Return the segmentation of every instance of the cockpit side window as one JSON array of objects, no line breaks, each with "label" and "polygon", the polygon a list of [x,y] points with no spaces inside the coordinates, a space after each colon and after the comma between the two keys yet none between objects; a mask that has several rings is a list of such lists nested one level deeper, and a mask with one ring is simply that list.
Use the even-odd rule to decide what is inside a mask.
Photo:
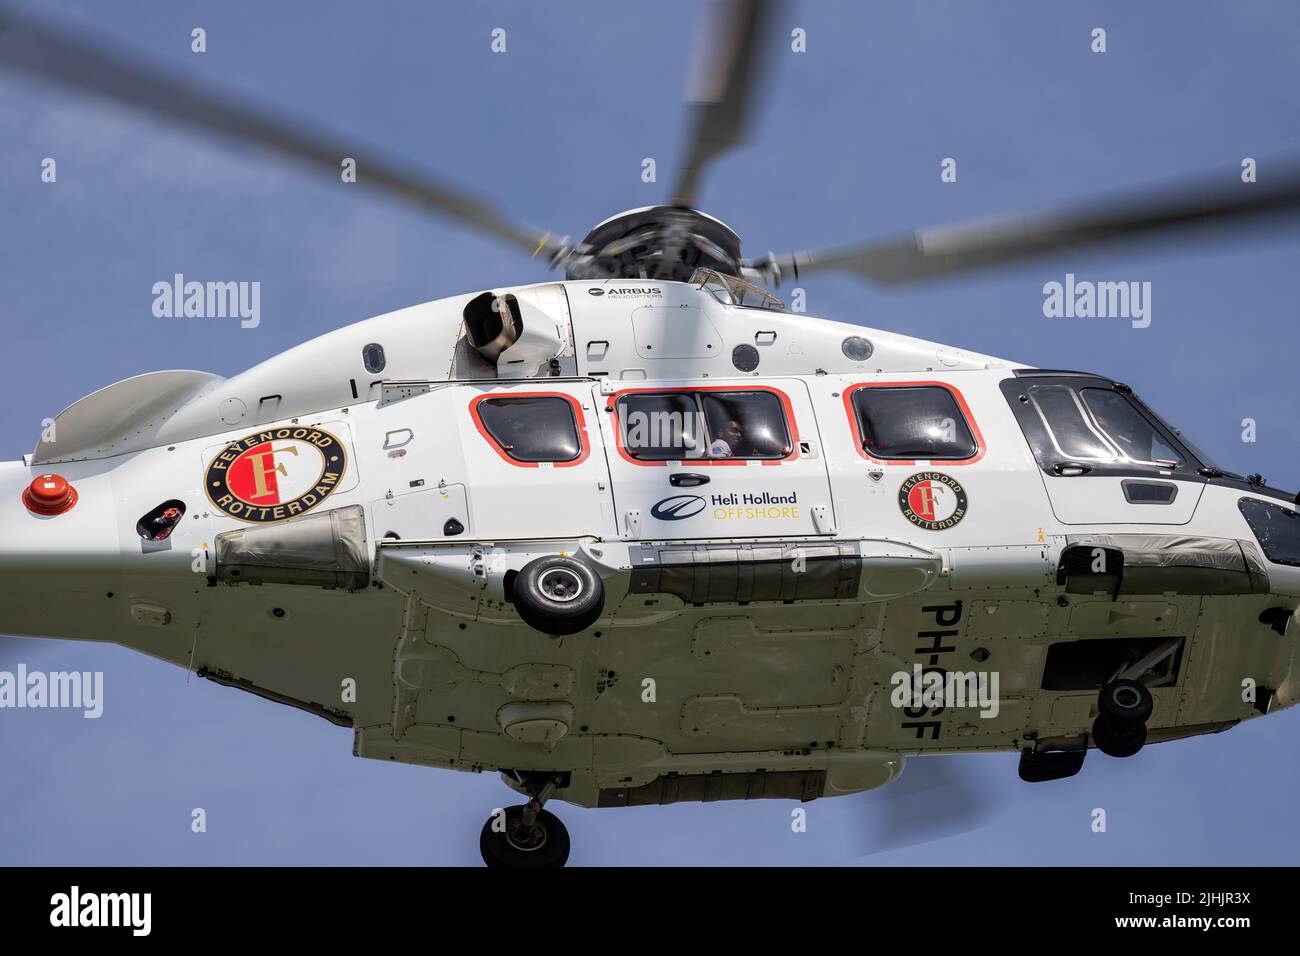
[{"label": "cockpit side window", "polygon": [[1119,459],[1118,453],[1093,423],[1074,389],[1064,385],[1035,385],[1028,388],[1028,398],[1057,453],[1063,457],[1092,462],[1113,462]]},{"label": "cockpit side window", "polygon": [[523,463],[557,463],[574,462],[583,455],[584,447],[572,399],[560,396],[495,396],[478,399],[471,407],[487,436],[512,460]]},{"label": "cockpit side window", "polygon": [[954,393],[943,385],[866,385],[853,387],[849,393],[851,409],[861,450],[870,457],[883,461],[896,460],[964,461],[976,457],[981,448]]},{"label": "cockpit side window", "polygon": [[1186,458],[1165,440],[1155,426],[1132,405],[1126,397],[1115,391],[1094,387],[1081,389],[1080,394],[1093,420],[1123,457],[1131,461],[1145,464],[1178,465]]},{"label": "cockpit side window", "polygon": [[752,389],[731,390],[691,389],[660,392],[632,393],[620,396],[617,401],[618,428],[622,451],[633,460],[645,462],[672,461],[702,461],[712,459],[782,459],[791,455],[793,445],[781,397],[773,391]]},{"label": "cockpit side window", "polygon": [[1056,475],[1101,474],[1140,474],[1180,472],[1195,477],[1199,462],[1183,447],[1174,434],[1164,427],[1122,388],[1097,377],[1032,377],[1009,378],[1001,386],[1043,470]]}]

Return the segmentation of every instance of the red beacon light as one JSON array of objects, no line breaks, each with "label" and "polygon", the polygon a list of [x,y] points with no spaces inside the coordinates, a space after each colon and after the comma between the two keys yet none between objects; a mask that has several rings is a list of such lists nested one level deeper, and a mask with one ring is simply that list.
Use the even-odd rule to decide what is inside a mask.
[{"label": "red beacon light", "polygon": [[47,516],[59,515],[68,511],[77,503],[78,497],[76,490],[66,479],[59,475],[51,473],[37,476],[23,492],[22,499],[28,510],[36,514]]}]

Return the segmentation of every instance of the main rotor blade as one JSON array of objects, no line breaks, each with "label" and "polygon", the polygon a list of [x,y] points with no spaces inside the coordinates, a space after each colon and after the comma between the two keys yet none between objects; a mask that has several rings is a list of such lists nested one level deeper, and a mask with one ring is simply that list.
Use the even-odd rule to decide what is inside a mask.
[{"label": "main rotor blade", "polygon": [[1035,259],[1054,254],[1089,250],[1112,242],[1211,235],[1261,219],[1300,214],[1300,162],[1289,161],[1275,164],[1259,163],[1259,182],[1226,184],[1223,178],[1190,184],[1122,199],[1115,198],[1055,214],[1003,218],[922,230],[905,237],[819,251],[790,253],[758,261],[753,267],[779,278],[829,270],[849,271],[881,285],[894,285]]},{"label": "main rotor blade", "polygon": [[226,97],[200,89],[163,70],[136,65],[131,54],[104,52],[101,41],[83,39],[58,26],[20,15],[11,7],[0,3],[0,66],[16,69],[49,80],[239,141],[265,146],[338,178],[344,157],[357,159],[357,182],[386,191],[531,254],[553,254],[561,248],[560,240],[508,221],[490,203],[425,174],[397,166],[378,157],[361,145],[329,139],[301,124],[244,106]]},{"label": "main rotor blade", "polygon": [[779,0],[725,0],[711,30],[701,33],[698,39],[688,100],[689,137],[681,171],[672,194],[672,202],[693,207],[704,168],[716,158],[743,141],[751,114],[755,87],[759,78],[756,49],[783,2]]}]

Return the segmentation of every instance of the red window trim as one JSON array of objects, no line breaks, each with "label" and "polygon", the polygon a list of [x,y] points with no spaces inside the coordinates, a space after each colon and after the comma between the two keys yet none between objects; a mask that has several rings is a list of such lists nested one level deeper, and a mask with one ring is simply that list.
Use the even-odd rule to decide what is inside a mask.
[{"label": "red window trim", "polygon": [[[740,385],[732,384],[711,386],[666,386],[623,389],[612,394],[608,399],[615,445],[620,456],[629,463],[645,467],[666,466],[671,462],[689,463],[691,467],[736,466],[748,467],[750,462],[757,461],[766,466],[776,466],[799,458],[799,433],[791,402],[787,393],[775,387],[763,385]],[[724,458],[641,460],[629,455],[622,442],[622,432],[618,417],[618,402],[621,397],[631,394],[651,394],[707,392],[712,391],[745,392],[766,392],[776,395],[780,401],[790,437],[791,449],[790,454],[778,459]]]},{"label": "red window trim", "polygon": [[[503,391],[489,393],[475,397],[470,402],[468,408],[472,419],[478,431],[497,454],[510,465],[527,468],[538,468],[544,464],[550,467],[572,467],[582,464],[590,455],[590,443],[584,414],[580,402],[573,396],[562,392],[546,391]],[[569,402],[577,427],[581,448],[580,454],[574,460],[551,462],[528,462],[517,460],[510,456],[485,427],[478,411],[478,405],[486,399],[541,397],[561,398]]]},{"label": "red window trim", "polygon": [[947,382],[931,380],[898,382],[894,381],[859,383],[850,386],[843,391],[843,399],[855,447],[862,458],[876,464],[915,467],[918,459],[883,459],[872,456],[864,449],[862,436],[852,398],[857,391],[866,388],[891,388],[929,386],[943,388],[951,394],[964,418],[977,447],[976,453],[968,458],[953,460],[929,460],[928,465],[935,466],[954,467],[974,464],[982,459],[986,452],[986,444],[976,421],[961,391]]}]

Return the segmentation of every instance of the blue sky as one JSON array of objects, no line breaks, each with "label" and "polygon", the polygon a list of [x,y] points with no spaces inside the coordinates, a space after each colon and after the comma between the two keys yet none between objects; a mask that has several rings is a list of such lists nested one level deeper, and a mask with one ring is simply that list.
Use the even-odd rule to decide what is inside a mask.
[{"label": "blue sky", "polygon": [[[788,20],[808,31],[808,53],[780,55],[750,143],[708,173],[700,204],[744,236],[747,254],[831,245],[964,219],[1042,208],[1200,172],[1235,177],[1243,157],[1267,160],[1300,151],[1300,5],[1284,0],[1041,3],[1034,0],[802,2]],[[264,151],[230,144],[0,72],[0,319],[7,334],[0,454],[11,459],[33,448],[43,419],[104,384],[157,368],[198,368],[228,376],[319,333],[408,304],[489,286],[545,279],[541,265],[362,189],[312,175]],[[680,146],[683,83],[697,3],[536,2],[311,4],[297,0],[117,0],[27,4],[201,83],[319,121],[345,141],[371,144],[495,199],[517,219],[577,237],[612,212],[665,199]],[[474,776],[352,759],[350,732],[111,646],[31,641],[14,649],[31,668],[105,671],[106,714],[95,722],[72,712],[0,711],[0,863],[478,863],[477,828],[510,795],[492,774]],[[1293,225],[1219,242],[1100,252],[889,292],[834,275],[804,280],[810,313],[895,330],[1045,367],[1092,369],[1127,382],[1228,467],[1299,487],[1292,351],[1300,229]],[[988,812],[982,825],[930,843],[880,851],[879,829],[902,810],[885,792],[808,804],[808,833],[790,832],[790,803],[771,801],[611,811],[558,807],[574,838],[573,863],[1017,864],[1295,863],[1298,711],[1216,736],[1158,746],[1127,762],[1092,755],[1080,777],[1032,788],[1015,778],[1015,756],[961,757],[959,797]],[[262,325],[154,318],[151,286],[178,271],[195,278],[262,282]],[[1082,279],[1151,281],[1153,324],[1140,331],[1119,320],[1044,319],[1042,285],[1070,271]],[[945,805],[941,791],[909,799],[913,814]],[[209,53],[190,53],[192,27],[206,27]],[[190,808],[207,809],[208,833],[190,833]],[[509,52],[492,56],[488,33],[505,27]],[[657,158],[660,183],[641,182],[642,158]],[[40,183],[40,161],[57,158],[58,183]],[[939,182],[942,158],[958,159],[958,182]],[[1089,812],[1106,807],[1109,832],[1091,833]],[[1089,32],[1107,29],[1108,53],[1090,53]],[[1244,417],[1258,422],[1258,442],[1241,442]]]}]

